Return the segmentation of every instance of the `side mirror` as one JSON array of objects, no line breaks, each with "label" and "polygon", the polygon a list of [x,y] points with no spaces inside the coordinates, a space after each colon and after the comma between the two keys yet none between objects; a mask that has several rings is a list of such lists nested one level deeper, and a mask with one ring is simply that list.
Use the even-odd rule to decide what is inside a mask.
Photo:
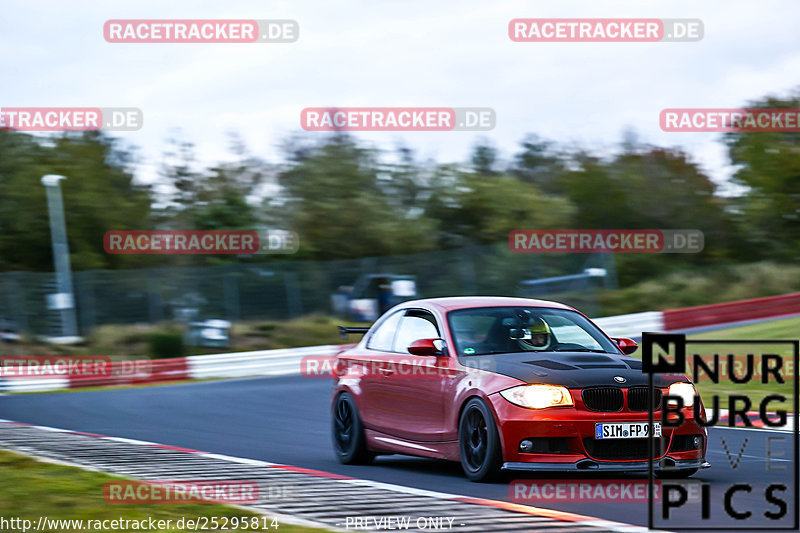
[{"label": "side mirror", "polygon": [[628,355],[634,353],[638,348],[638,344],[631,339],[627,338],[612,338],[617,344],[624,354]]},{"label": "side mirror", "polygon": [[438,339],[420,339],[413,342],[407,347],[410,354],[422,356],[438,356],[445,355],[446,348],[444,340],[436,338]]}]

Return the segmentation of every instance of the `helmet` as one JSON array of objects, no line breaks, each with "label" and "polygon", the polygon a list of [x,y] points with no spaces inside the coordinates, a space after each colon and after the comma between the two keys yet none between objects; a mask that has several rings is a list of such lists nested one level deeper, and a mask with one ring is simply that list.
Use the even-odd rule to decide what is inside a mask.
[{"label": "helmet", "polygon": [[536,350],[538,351],[545,350],[551,345],[552,339],[552,333],[548,324],[541,318],[533,318],[530,324],[526,329],[526,334],[519,341],[523,348],[527,350]]}]

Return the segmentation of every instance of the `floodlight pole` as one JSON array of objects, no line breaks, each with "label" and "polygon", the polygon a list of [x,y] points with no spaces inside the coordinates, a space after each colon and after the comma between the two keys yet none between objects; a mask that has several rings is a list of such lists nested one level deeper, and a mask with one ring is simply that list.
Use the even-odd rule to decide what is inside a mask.
[{"label": "floodlight pole", "polygon": [[59,310],[61,317],[61,336],[66,337],[77,337],[77,323],[67,237],[62,195],[59,182],[67,177],[56,175],[46,175],[41,178],[41,183],[45,186],[47,197],[53,255],[57,286],[57,293],[53,299],[55,303],[54,308]]}]

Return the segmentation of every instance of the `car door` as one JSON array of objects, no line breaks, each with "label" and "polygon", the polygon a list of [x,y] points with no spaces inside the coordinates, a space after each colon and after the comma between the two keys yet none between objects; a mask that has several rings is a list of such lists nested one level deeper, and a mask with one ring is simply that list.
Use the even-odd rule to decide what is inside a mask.
[{"label": "car door", "polygon": [[359,382],[361,400],[359,408],[363,421],[368,428],[383,432],[392,429],[385,415],[390,407],[385,404],[389,400],[382,388],[385,383],[387,375],[385,371],[391,368],[391,364],[396,354],[392,352],[395,338],[400,321],[405,314],[405,310],[399,310],[384,318],[380,322],[366,340],[365,349],[349,362],[348,366],[355,367],[356,374],[361,376]]},{"label": "car door", "polygon": [[434,315],[429,311],[421,309],[407,309],[400,321],[394,341],[391,371],[385,377],[381,384],[382,403],[385,407],[384,415],[388,423],[393,429],[392,434],[400,438],[422,442],[439,442],[445,430],[445,401],[443,397],[443,384],[451,377],[447,369],[449,361],[446,356],[421,356],[409,354],[407,347],[418,339],[441,338],[441,329]]}]

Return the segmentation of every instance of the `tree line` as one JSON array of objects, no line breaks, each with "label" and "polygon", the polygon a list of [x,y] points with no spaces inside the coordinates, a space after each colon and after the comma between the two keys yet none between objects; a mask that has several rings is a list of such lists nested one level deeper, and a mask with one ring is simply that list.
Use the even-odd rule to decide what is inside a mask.
[{"label": "tree line", "polygon": [[[104,133],[91,132],[45,137],[10,131],[0,131],[0,270],[51,271],[52,261],[45,191],[39,180],[43,174],[62,174],[71,178],[62,183],[72,264],[74,270],[131,268],[168,264],[192,265],[287,260],[279,256],[142,256],[105,254],[102,235],[109,229],[290,229],[300,236],[300,251],[290,259],[323,260],[421,252],[506,241],[511,230],[520,228],[651,229],[699,229],[705,233],[705,250],[698,254],[633,254],[617,259],[621,282],[632,282],[662,271],[693,265],[749,262],[764,259],[791,263],[800,259],[800,133],[734,132],[721,136],[734,170],[734,194],[720,194],[720,187],[680,148],[639,144],[631,134],[612,153],[600,154],[581,148],[567,147],[533,134],[523,139],[510,158],[503,159],[489,140],[479,140],[464,163],[423,160],[406,146],[384,152],[341,132],[326,137],[296,135],[284,141],[282,161],[268,161],[250,153],[238,137],[231,137],[232,162],[206,167],[198,162],[192,144],[182,139],[169,140],[160,165],[158,182],[145,185],[133,179],[138,157],[135,149]],[[800,108],[800,92],[786,98],[767,97],[748,106]]]}]

